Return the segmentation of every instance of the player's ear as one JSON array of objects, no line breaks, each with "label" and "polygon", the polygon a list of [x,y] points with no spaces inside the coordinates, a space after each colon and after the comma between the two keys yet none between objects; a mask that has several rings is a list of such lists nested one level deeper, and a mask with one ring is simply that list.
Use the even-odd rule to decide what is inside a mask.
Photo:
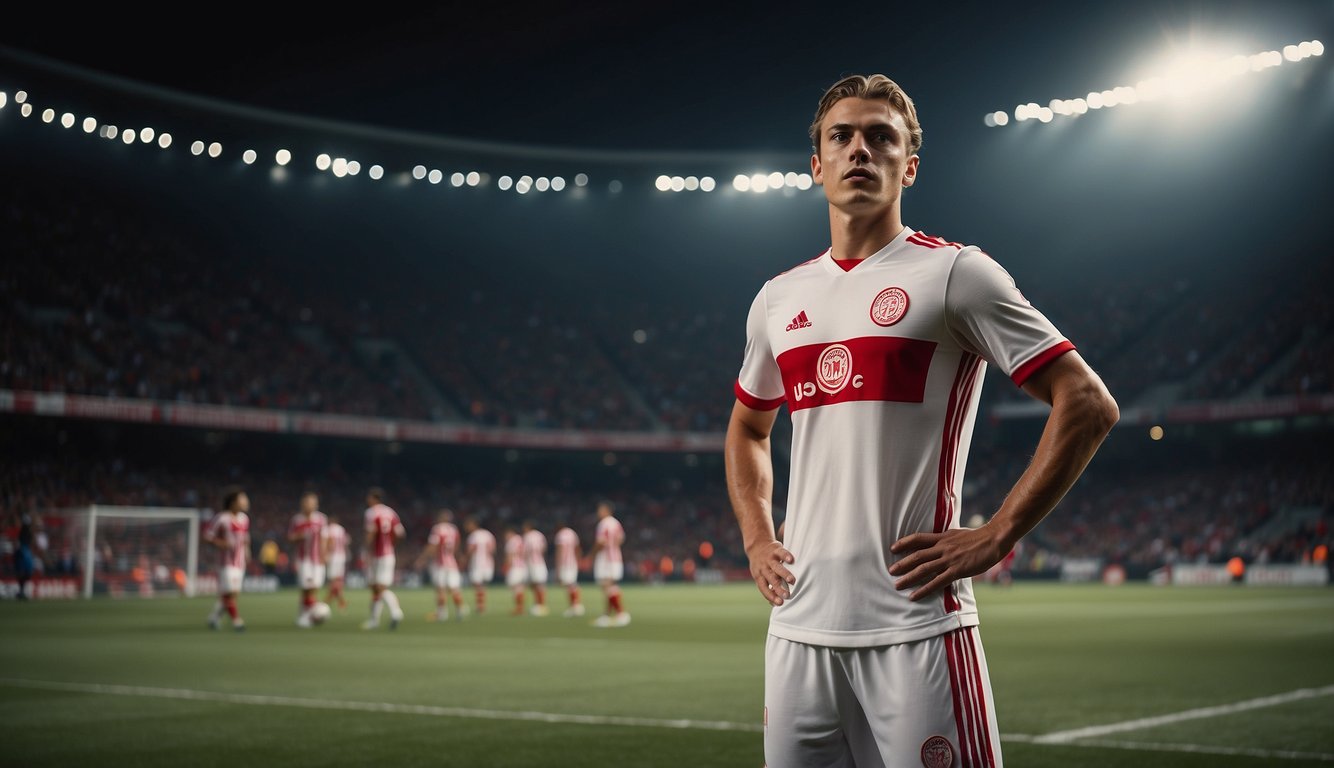
[{"label": "player's ear", "polygon": [[823,181],[822,166],[818,153],[813,153],[811,157],[811,172],[813,180],[816,185],[822,185]]},{"label": "player's ear", "polygon": [[920,161],[920,157],[914,153],[907,161],[902,182],[904,188],[910,187],[914,183]]}]

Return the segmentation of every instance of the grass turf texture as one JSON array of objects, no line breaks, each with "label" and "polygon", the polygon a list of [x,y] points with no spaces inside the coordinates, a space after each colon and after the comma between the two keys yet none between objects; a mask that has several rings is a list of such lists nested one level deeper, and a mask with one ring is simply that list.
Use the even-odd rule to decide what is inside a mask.
[{"label": "grass turf texture", "polygon": [[[397,631],[360,631],[368,594],[352,593],[350,611],[309,632],[293,627],[296,593],[241,596],[248,633],[210,632],[203,626],[210,599],[0,603],[0,678],[288,697],[310,700],[702,721],[758,726],[762,703],[762,651],[767,609],[749,584],[703,587],[628,588],[625,600],[635,619],[626,629],[595,629],[584,619],[510,617],[505,591],[492,590],[488,615],[442,624],[425,621],[434,599],[426,590],[399,592],[408,618]],[[1008,590],[978,585],[986,647],[1003,735],[1036,735],[1217,705],[1334,684],[1334,589],[1152,588],[1020,584]],[[0,727],[5,763],[18,765],[537,766],[760,766],[762,737],[756,732],[470,718],[435,713],[373,712],[31,688],[0,682]],[[1153,749],[1004,742],[1006,762],[1012,766],[1239,766],[1331,764],[1317,757],[1334,754],[1334,696],[1327,695],[1278,706],[1101,736],[1106,741],[1261,750],[1263,755],[1194,754]],[[564,595],[553,589],[553,614],[564,608]],[[1281,757],[1278,752],[1312,753],[1309,759]],[[586,586],[584,595],[597,606],[597,590]]]}]

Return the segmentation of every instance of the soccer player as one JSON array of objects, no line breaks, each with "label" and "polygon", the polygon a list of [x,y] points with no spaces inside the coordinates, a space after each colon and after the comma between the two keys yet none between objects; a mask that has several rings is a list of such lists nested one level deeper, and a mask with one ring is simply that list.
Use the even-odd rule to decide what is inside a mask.
[{"label": "soccer player", "polygon": [[549,612],[546,602],[546,585],[549,575],[545,555],[547,548],[547,540],[544,534],[537,530],[532,520],[527,520],[522,525],[523,553],[529,583],[533,591],[534,604],[530,610],[533,616],[546,616]]},{"label": "soccer player", "polygon": [[372,559],[369,573],[372,595],[370,618],[361,625],[364,630],[378,628],[383,608],[387,605],[390,611],[390,628],[395,630],[404,617],[398,600],[391,588],[394,580],[396,562],[395,557],[395,541],[405,537],[405,530],[396,512],[383,502],[385,492],[377,487],[368,491],[366,499],[365,526],[368,547]]},{"label": "soccer player", "polygon": [[475,591],[475,611],[479,614],[484,613],[486,601],[486,586],[494,578],[495,562],[495,555],[497,544],[495,536],[488,530],[480,526],[474,518],[468,518],[464,524],[467,535],[466,548],[470,581]]},{"label": "soccer player", "polygon": [[349,541],[346,530],[335,517],[329,517],[327,526],[324,533],[323,544],[327,571],[328,589],[326,597],[326,603],[337,601],[340,611],[346,610],[347,602],[343,592]]},{"label": "soccer player", "polygon": [[218,578],[219,598],[208,618],[209,629],[218,629],[222,613],[227,612],[234,631],[244,631],[246,622],[238,615],[237,596],[241,590],[250,547],[249,522],[248,513],[251,501],[241,488],[231,487],[224,492],[222,510],[212,518],[205,532],[204,539],[221,551],[221,559]]},{"label": "soccer player", "polygon": [[312,627],[311,610],[316,603],[316,592],[323,586],[325,578],[325,533],[328,518],[318,510],[318,494],[307,491],[300,499],[300,510],[290,521],[287,537],[289,542],[296,545],[297,578],[301,593],[300,608],[296,622],[298,627],[307,628]]},{"label": "soccer player", "polygon": [[[1046,515],[1075,482],[1119,416],[1116,405],[1101,381],[1058,330],[1023,297],[1005,270],[982,251],[916,232],[901,223],[901,194],[917,177],[922,132],[911,99],[887,76],[846,77],[823,95],[811,128],[813,177],[827,199],[832,247],[819,256],[766,282],[753,303],[724,451],[729,490],[756,586],[773,607],[765,653],[765,755],[769,768],[817,765],[1001,765],[1000,745],[970,578],[997,562]],[[990,522],[976,529],[961,528],[959,501],[983,372],[989,361],[1051,410],[1031,463]],[[771,513],[773,477],[770,436],[777,409],[786,400],[792,419],[791,471],[783,542],[775,538]]]},{"label": "soccer player", "polygon": [[613,507],[610,502],[605,501],[598,503],[597,512],[598,520],[593,551],[594,563],[594,578],[600,585],[606,599],[606,611],[593,622],[597,627],[620,627],[628,625],[631,619],[630,614],[624,610],[621,591],[618,583],[623,577],[623,562],[621,548],[624,542],[624,528],[613,515]]},{"label": "soccer player", "polygon": [[585,609],[582,603],[578,583],[579,561],[582,555],[579,537],[569,525],[565,523],[554,535],[556,571],[558,582],[566,588],[569,601],[569,606],[563,615],[567,618],[585,615]]},{"label": "soccer player", "polygon": [[528,569],[525,557],[523,537],[510,525],[506,525],[503,530],[505,562],[506,585],[513,591],[514,607],[511,613],[516,616],[524,614],[525,591],[528,581]]},{"label": "soccer player", "polygon": [[416,562],[418,569],[424,560],[430,559],[430,570],[432,582],[436,590],[437,604],[436,610],[431,616],[432,620],[445,621],[449,618],[449,602],[453,603],[457,618],[462,620],[468,612],[461,593],[461,578],[457,554],[460,532],[453,522],[455,516],[451,510],[445,509],[439,512],[437,522],[432,528],[428,536],[428,545]]}]

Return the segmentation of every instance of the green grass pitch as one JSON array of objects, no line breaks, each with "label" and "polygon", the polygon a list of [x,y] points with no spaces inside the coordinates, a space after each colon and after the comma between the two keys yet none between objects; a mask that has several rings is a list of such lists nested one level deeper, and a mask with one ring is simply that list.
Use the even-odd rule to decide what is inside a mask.
[{"label": "green grass pitch", "polygon": [[[296,593],[241,596],[241,608],[250,630],[243,634],[205,629],[208,598],[0,604],[0,764],[34,766],[744,766],[761,766],[762,651],[767,609],[751,585],[628,587],[625,597],[634,622],[623,629],[596,629],[585,619],[510,617],[505,591],[492,589],[489,614],[461,622],[426,622],[434,599],[426,590],[400,592],[408,618],[397,631],[361,631],[368,594],[352,593],[350,611],[309,632],[293,627]],[[1168,588],[1020,584],[1008,589],[978,585],[982,624],[1008,766],[1295,766],[1334,764],[1334,589]],[[1311,695],[1244,711],[1225,709],[1201,717],[1140,726],[1057,745],[1032,741],[1045,734],[1231,704],[1304,689]],[[564,608],[564,594],[552,589],[554,615]],[[597,588],[584,588],[588,602],[598,605]]]}]

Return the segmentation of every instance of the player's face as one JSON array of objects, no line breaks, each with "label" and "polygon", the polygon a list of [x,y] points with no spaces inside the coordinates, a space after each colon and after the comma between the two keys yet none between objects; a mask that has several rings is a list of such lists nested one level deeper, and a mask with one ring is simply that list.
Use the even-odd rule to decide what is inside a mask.
[{"label": "player's face", "polygon": [[318,509],[318,496],[312,494],[303,495],[301,502],[301,509],[305,514],[310,514]]},{"label": "player's face", "polygon": [[885,100],[847,98],[836,102],[822,120],[818,152],[812,156],[812,174],[815,182],[824,186],[826,197],[832,206],[851,213],[861,213],[890,208],[897,202],[903,188],[911,185],[915,179],[919,158],[909,152],[909,133],[903,116]]},{"label": "player's face", "polygon": [[242,493],[238,495],[235,504],[235,511],[248,513],[250,509],[250,502],[247,494]]}]

